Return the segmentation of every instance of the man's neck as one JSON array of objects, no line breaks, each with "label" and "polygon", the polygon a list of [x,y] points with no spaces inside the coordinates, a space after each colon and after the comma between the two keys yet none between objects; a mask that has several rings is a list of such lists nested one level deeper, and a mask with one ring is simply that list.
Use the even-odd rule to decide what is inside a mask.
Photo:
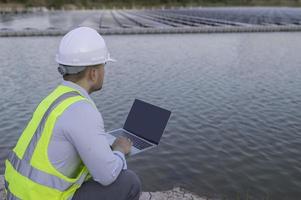
[{"label": "man's neck", "polygon": [[87,92],[89,95],[93,92],[91,88],[87,82],[85,81],[79,80],[81,81],[77,81],[64,79],[64,81],[67,81],[78,86]]},{"label": "man's neck", "polygon": [[91,94],[93,92],[91,86],[85,81],[79,80],[81,81],[75,82],[74,83],[78,85],[87,91],[88,94]]}]

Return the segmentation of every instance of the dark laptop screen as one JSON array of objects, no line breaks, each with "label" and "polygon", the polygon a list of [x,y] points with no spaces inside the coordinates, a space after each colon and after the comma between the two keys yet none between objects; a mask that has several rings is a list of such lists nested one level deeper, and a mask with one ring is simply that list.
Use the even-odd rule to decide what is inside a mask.
[{"label": "dark laptop screen", "polygon": [[136,98],[129,113],[123,128],[128,131],[134,133],[134,134],[150,141],[156,144],[158,144],[166,126],[168,120],[170,116],[171,112],[162,108],[153,105],[137,99]]}]

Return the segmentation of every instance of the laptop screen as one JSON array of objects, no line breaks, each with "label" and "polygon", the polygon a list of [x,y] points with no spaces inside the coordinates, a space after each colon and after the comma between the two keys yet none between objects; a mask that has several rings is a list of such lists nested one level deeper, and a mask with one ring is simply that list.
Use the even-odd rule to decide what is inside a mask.
[{"label": "laptop screen", "polygon": [[163,133],[170,116],[171,112],[167,110],[153,105],[137,99],[136,98],[129,113],[123,128],[128,131],[136,135],[152,142],[158,144]]}]

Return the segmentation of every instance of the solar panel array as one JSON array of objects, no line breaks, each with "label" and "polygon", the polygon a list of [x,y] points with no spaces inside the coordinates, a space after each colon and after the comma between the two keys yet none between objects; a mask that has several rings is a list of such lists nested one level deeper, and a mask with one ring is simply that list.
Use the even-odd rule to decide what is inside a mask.
[{"label": "solar panel array", "polygon": [[[250,32],[273,31],[301,31],[301,8],[240,8],[236,8],[193,8],[171,9],[125,10],[104,10],[94,11],[92,15],[87,18],[77,25],[93,27],[103,34],[136,34],[159,33],[191,33],[230,32]],[[31,35],[62,35],[76,25],[76,23],[71,27],[66,27],[66,29],[48,28],[44,30],[36,30],[29,27],[27,30],[18,31],[14,33],[17,36],[24,34]],[[0,30],[0,36],[7,36],[14,31],[4,30]]]},{"label": "solar panel array", "polygon": [[[195,8],[193,9],[175,9],[153,10],[131,10],[103,11],[100,17],[100,24],[101,28],[116,28],[120,27],[125,28],[134,28],[136,27],[143,28],[190,27],[202,27],[239,26],[264,25],[280,26],[281,25],[301,25],[301,9],[297,8]],[[107,26],[102,26],[104,24]]]}]

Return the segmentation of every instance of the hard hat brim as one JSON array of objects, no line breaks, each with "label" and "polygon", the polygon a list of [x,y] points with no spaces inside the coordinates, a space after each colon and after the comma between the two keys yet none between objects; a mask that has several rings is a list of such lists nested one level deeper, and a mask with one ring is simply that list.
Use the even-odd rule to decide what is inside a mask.
[{"label": "hard hat brim", "polygon": [[107,60],[107,62],[117,62],[117,60],[109,57]]}]

